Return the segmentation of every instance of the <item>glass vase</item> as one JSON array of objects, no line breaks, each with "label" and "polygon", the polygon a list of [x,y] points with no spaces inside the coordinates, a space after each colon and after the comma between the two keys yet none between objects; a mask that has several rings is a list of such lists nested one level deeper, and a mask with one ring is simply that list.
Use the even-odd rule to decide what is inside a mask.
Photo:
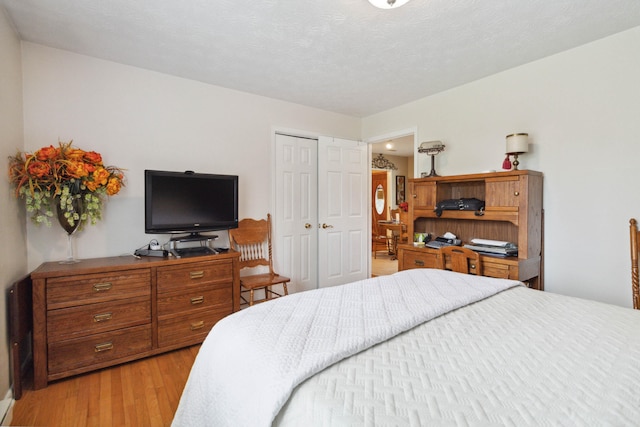
[{"label": "glass vase", "polygon": [[[66,260],[60,261],[60,264],[73,264],[81,261],[75,258],[73,248],[73,236],[80,224],[80,220],[76,220],[72,226],[64,215],[67,211],[60,206],[60,201],[57,197],[56,201],[56,208],[57,218],[60,225],[65,231],[67,234],[67,256]],[[79,202],[77,199],[72,202],[73,210],[75,212],[79,212]]]}]

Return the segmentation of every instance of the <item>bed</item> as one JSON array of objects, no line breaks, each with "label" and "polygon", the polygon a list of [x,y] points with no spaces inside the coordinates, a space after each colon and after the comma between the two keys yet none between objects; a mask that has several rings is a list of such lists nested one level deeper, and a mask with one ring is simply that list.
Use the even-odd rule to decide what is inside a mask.
[{"label": "bed", "polygon": [[573,425],[639,425],[640,413],[640,311],[528,289],[517,281],[474,276],[434,269],[414,269],[336,287],[294,294],[234,314],[218,322],[202,345],[182,395],[173,426],[218,426],[451,425]]}]

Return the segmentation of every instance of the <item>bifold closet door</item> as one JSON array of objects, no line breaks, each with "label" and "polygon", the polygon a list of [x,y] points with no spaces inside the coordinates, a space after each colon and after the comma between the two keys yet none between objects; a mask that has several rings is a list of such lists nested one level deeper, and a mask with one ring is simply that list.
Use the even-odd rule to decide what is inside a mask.
[{"label": "bifold closet door", "polygon": [[275,190],[274,235],[276,244],[275,255],[281,274],[291,276],[293,292],[341,284],[365,278],[367,274],[369,227],[367,220],[368,186],[367,147],[363,143],[327,137],[316,139],[277,134],[275,152]]},{"label": "bifold closet door", "polygon": [[281,134],[276,134],[275,161],[275,212],[273,212],[274,242],[274,255],[278,272],[291,278],[290,293],[317,288],[318,248],[317,185],[317,162],[318,140]]},{"label": "bifold closet door", "polygon": [[368,219],[369,168],[367,162],[368,153],[366,143],[327,137],[319,137],[318,164],[318,214],[320,226],[318,239],[319,243],[319,287],[334,286],[366,278],[369,258],[370,229]]}]

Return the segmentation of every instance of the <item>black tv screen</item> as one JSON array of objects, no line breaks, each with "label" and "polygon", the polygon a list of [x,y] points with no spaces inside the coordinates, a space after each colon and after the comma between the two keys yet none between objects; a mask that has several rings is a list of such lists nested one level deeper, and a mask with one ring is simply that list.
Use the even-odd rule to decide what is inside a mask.
[{"label": "black tv screen", "polygon": [[238,222],[238,175],[223,175],[188,172],[180,172],[145,170],[145,234],[186,233],[196,234],[202,232],[237,228]]}]

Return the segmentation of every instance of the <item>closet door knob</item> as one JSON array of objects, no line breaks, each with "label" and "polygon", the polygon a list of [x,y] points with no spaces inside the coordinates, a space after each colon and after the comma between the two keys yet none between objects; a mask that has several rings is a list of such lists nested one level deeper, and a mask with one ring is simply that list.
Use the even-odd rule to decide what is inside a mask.
[{"label": "closet door knob", "polygon": [[305,223],[305,229],[309,229],[313,227],[312,226],[310,223]]}]

